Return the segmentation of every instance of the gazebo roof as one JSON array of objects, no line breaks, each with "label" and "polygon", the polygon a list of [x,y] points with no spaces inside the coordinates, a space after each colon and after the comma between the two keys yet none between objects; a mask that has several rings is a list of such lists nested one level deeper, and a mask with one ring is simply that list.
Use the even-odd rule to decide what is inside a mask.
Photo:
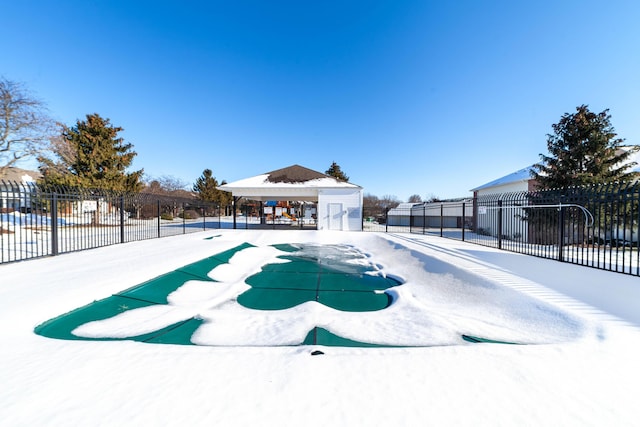
[{"label": "gazebo roof", "polygon": [[348,182],[340,181],[333,177],[298,165],[294,165],[219,186],[218,189],[232,193],[234,197],[244,197],[250,199],[263,201],[274,200],[317,201],[319,191],[325,189],[362,189],[359,186]]}]

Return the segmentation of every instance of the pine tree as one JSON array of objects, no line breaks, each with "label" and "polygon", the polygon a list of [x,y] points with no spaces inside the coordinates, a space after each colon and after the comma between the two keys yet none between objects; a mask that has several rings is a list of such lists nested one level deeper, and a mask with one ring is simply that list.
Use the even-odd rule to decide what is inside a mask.
[{"label": "pine tree", "polygon": [[53,152],[58,160],[53,160],[43,157],[39,158],[44,183],[127,192],[138,192],[142,186],[141,179],[143,171],[126,172],[137,153],[132,150],[132,144],[124,142],[123,138],[117,136],[124,128],[112,126],[109,119],[104,119],[97,114],[88,114],[85,121],[78,120],[75,126],[70,128],[62,125],[61,135]]},{"label": "pine tree", "polygon": [[[233,202],[233,197],[231,192],[223,191],[224,190],[219,190],[219,198],[218,203],[222,206],[230,206]],[[222,180],[220,184],[220,185],[224,185],[227,184],[226,180]]]},{"label": "pine tree", "polygon": [[349,177],[345,175],[345,174],[341,169],[339,165],[334,161],[329,168],[325,173],[325,174],[333,177],[340,181],[348,182],[349,181]]},{"label": "pine tree", "polygon": [[552,125],[554,133],[547,136],[547,144],[549,155],[540,154],[541,162],[535,165],[531,176],[536,179],[540,189],[560,188],[626,180],[634,178],[636,174],[628,171],[634,166],[635,162],[627,162],[629,156],[639,147],[626,147],[622,150],[624,139],[618,138],[610,121],[611,117],[608,113],[608,109],[598,114],[591,112],[586,105],[580,105],[574,114],[565,113],[557,124]]},{"label": "pine tree", "polygon": [[196,181],[193,187],[193,191],[197,194],[198,199],[205,201],[214,202],[219,202],[220,196],[220,192],[217,188],[219,184],[210,169],[205,169],[200,177]]}]

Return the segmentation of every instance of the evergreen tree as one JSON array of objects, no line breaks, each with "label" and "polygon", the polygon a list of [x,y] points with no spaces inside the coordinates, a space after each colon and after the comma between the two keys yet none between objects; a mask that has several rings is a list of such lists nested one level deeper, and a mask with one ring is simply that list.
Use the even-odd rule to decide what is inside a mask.
[{"label": "evergreen tree", "polygon": [[85,121],[78,120],[75,126],[70,128],[62,125],[61,134],[54,148],[54,154],[58,160],[52,160],[43,156],[39,157],[44,183],[117,191],[136,192],[142,188],[141,178],[143,171],[126,172],[137,153],[132,150],[132,144],[124,142],[123,138],[117,136],[124,128],[112,126],[109,119],[104,119],[97,114],[88,114]]},{"label": "evergreen tree", "polygon": [[198,199],[205,201],[212,202],[219,202],[221,190],[216,189],[219,185],[216,179],[213,175],[212,170],[208,169],[205,169],[200,177],[196,181],[193,187],[193,191],[197,194]]},{"label": "evergreen tree", "polygon": [[627,171],[636,164],[628,161],[629,156],[639,147],[629,147],[621,148],[624,139],[618,138],[610,122],[610,116],[607,109],[597,114],[590,111],[586,105],[580,105],[574,114],[565,113],[557,124],[552,125],[554,133],[547,136],[547,144],[549,155],[540,154],[541,162],[535,165],[532,174],[541,189],[559,188],[625,180],[635,178],[635,173]]},{"label": "evergreen tree", "polygon": [[329,168],[325,173],[325,174],[333,177],[340,181],[348,182],[349,178],[341,169],[339,165],[334,161]]},{"label": "evergreen tree", "polygon": [[[222,206],[230,206],[233,202],[233,197],[231,192],[230,192],[219,190],[219,204]],[[221,180],[223,181],[219,184],[222,185],[227,184],[226,180]]]}]

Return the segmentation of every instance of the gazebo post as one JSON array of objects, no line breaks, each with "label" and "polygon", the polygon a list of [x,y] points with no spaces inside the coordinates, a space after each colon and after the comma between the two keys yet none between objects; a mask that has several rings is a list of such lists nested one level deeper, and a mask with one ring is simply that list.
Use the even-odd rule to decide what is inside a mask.
[{"label": "gazebo post", "polygon": [[260,221],[259,221],[261,225],[265,224],[264,209],[264,205],[262,200],[260,200],[259,211]]},{"label": "gazebo post", "polygon": [[237,215],[236,210],[237,201],[242,197],[240,196],[233,196],[233,208],[232,206],[233,212],[233,229],[237,229],[236,218]]}]

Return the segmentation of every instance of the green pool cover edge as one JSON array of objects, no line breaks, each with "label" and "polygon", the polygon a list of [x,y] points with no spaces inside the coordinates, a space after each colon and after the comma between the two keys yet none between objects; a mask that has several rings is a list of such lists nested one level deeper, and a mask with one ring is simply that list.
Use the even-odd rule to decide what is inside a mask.
[{"label": "green pool cover edge", "polygon": [[472,335],[463,334],[461,335],[463,340],[472,343],[483,343],[498,344],[517,345],[521,345],[521,344],[513,342],[502,341],[498,340],[494,340],[486,338],[474,336]]},{"label": "green pool cover edge", "polygon": [[[72,332],[77,327],[88,322],[107,319],[128,310],[161,304],[167,304],[167,296],[189,280],[201,280],[215,282],[206,274],[220,264],[227,263],[236,252],[254,246],[248,243],[244,243],[236,247],[187,265],[117,293],[111,296],[88,304],[44,322],[34,328],[36,334],[50,338],[72,340],[107,341],[130,340],[151,343],[194,345],[190,338],[203,321],[195,318],[189,319],[146,334],[123,338],[93,338],[76,336]],[[349,283],[348,275],[338,271],[332,271],[332,267],[324,265],[322,269],[314,268],[302,269],[314,276],[313,280],[319,282],[330,278],[346,280],[343,284],[329,287],[338,288],[325,290],[292,288],[287,290],[293,294],[298,293],[296,297],[283,298],[282,293],[288,291],[269,286],[253,288],[239,296],[238,301],[249,298],[244,294],[252,290],[257,291],[257,295],[271,290],[272,295],[267,300],[268,304],[241,304],[246,307],[267,310],[289,308],[303,302],[314,300],[336,309],[347,311],[374,311],[387,308],[391,301],[391,297],[380,290],[398,285],[397,281],[392,281],[386,286],[377,285],[365,290],[359,289],[357,284]],[[301,345],[316,345],[354,347],[388,347],[380,345],[355,341],[338,336],[323,328],[317,327],[311,330]],[[287,244],[273,246],[293,256],[298,247]],[[282,255],[291,262],[282,264],[268,264],[267,266],[286,266],[290,268],[297,262],[307,263],[310,261],[292,259],[287,255]],[[272,300],[283,300],[279,306],[270,305]],[[348,289],[339,289],[345,285]],[[268,273],[269,267],[263,271]]]}]

